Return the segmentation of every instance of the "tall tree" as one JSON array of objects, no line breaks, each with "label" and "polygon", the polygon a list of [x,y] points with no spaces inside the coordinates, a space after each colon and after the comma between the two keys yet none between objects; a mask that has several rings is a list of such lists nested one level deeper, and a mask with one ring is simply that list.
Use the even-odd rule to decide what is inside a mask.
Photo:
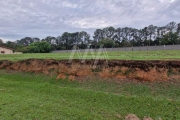
[{"label": "tall tree", "polygon": [[81,39],[79,39],[79,32],[74,32],[76,33],[70,33],[69,36],[70,37],[69,40],[70,45],[77,45],[81,44]]},{"label": "tall tree", "polygon": [[150,40],[149,38],[149,47],[152,40],[152,36],[154,35],[155,37],[156,32],[156,28],[158,27],[151,25],[149,25],[147,29],[149,36]]},{"label": "tall tree", "polygon": [[66,49],[67,51],[68,49],[70,36],[70,33],[66,32],[64,32],[61,37],[61,40],[64,45],[65,45]]},{"label": "tall tree", "polygon": [[141,30],[141,31],[143,34],[145,40],[146,42],[149,35],[148,27],[146,27]]},{"label": "tall tree", "polygon": [[115,31],[115,35],[113,37],[113,41],[114,39],[116,43],[117,41],[119,47],[123,39],[123,32],[122,28],[117,28]]},{"label": "tall tree", "polygon": [[103,29],[104,35],[105,38],[112,39],[113,36],[115,32],[115,28],[113,27],[107,27]]},{"label": "tall tree", "polygon": [[47,36],[44,40],[50,44],[56,44],[56,38],[52,36]]},{"label": "tall tree", "polygon": [[177,26],[177,30],[176,30],[178,35],[180,36],[180,23],[178,23]]},{"label": "tall tree", "polygon": [[90,36],[87,32],[83,31],[82,30],[79,34],[79,36],[78,36],[80,40],[81,44],[81,48],[85,48],[89,43]]},{"label": "tall tree", "polygon": [[94,43],[95,49],[96,49],[99,41],[104,38],[104,36],[103,32],[104,34],[103,30],[99,29],[96,29],[95,33],[94,31],[94,37],[93,35],[94,40],[93,45]]},{"label": "tall tree", "polygon": [[35,42],[40,42],[40,39],[36,37],[31,39],[33,40],[33,44]]},{"label": "tall tree", "polygon": [[144,34],[144,32],[141,28],[139,31],[138,29],[137,36],[137,42],[139,46],[142,46],[143,45],[143,41],[145,37]]},{"label": "tall tree", "polygon": [[135,44],[135,41],[139,38],[137,36],[139,31],[137,30],[139,29],[132,29],[131,34],[132,38],[131,41],[130,41],[132,46],[136,45]]},{"label": "tall tree", "polygon": [[96,42],[98,42],[100,40],[104,38],[103,32],[104,31],[100,29],[96,29],[95,33],[94,31],[94,36],[93,37]]},{"label": "tall tree", "polygon": [[170,22],[170,23],[166,25],[167,30],[170,32],[176,32],[174,31],[176,28],[176,23],[174,22]]},{"label": "tall tree", "polygon": [[18,40],[15,42],[19,45],[26,46],[28,46],[33,43],[33,39],[30,37],[26,37],[24,38],[20,39],[22,40]]},{"label": "tall tree", "polygon": [[161,29],[161,37],[166,34],[167,30],[168,29],[164,26],[162,27],[161,27],[160,31]]},{"label": "tall tree", "polygon": [[122,31],[123,35],[122,33],[123,38],[122,42],[126,48],[126,46],[127,46],[129,41],[127,40],[129,40],[128,37],[130,36],[131,32],[131,28],[127,27],[123,28],[122,27]]}]

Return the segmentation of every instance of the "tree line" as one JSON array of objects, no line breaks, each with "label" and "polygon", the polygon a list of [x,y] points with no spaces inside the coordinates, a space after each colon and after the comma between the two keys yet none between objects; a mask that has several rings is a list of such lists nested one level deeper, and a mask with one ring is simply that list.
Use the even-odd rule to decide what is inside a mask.
[{"label": "tree line", "polygon": [[88,33],[84,31],[71,33],[67,32],[64,32],[61,36],[55,37],[51,36],[47,36],[46,38],[41,39],[37,38],[27,37],[21,39],[14,42],[10,41],[5,42],[4,44],[2,40],[0,40],[0,45],[2,45],[13,48],[17,51],[20,51],[25,53],[30,52],[49,52],[55,50],[71,50],[74,45],[77,45],[80,49],[84,49],[88,47],[88,46],[92,48],[98,48],[103,43],[106,48],[117,47],[122,47],[143,46],[165,45],[180,44],[180,23],[172,22],[171,22],[166,25],[161,27],[160,27],[152,25],[147,26],[142,29],[138,29],[129,27],[117,28],[112,27],[108,27],[101,29],[96,29],[92,37]]}]

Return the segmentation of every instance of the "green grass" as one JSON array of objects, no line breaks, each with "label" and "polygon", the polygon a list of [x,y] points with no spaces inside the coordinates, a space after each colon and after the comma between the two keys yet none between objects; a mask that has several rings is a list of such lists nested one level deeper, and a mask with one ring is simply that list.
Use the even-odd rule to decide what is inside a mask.
[{"label": "green grass", "polygon": [[[179,50],[165,50],[163,51],[134,51],[126,52],[128,51],[114,52],[107,52],[109,59],[113,59],[128,60],[169,60],[180,59],[180,57]],[[69,53],[36,53],[26,54],[4,55],[0,54],[0,60],[10,60],[15,61],[27,59],[31,58],[46,59],[55,59],[60,60],[65,59],[69,59],[70,54],[71,55],[70,51]],[[91,59],[93,58],[90,53],[89,53],[86,58],[87,59]],[[74,59],[79,59],[79,57],[77,53],[76,53],[74,57]],[[103,54],[100,54],[101,58],[103,58]],[[79,53],[82,55],[83,55],[83,53]],[[98,53],[94,53],[95,55]]]},{"label": "green grass", "polygon": [[16,119],[27,120],[41,120],[48,119],[46,120],[63,119],[75,119],[79,120],[90,119],[98,119],[96,120],[105,119],[119,119],[117,115],[125,116],[127,114],[132,113],[136,114],[139,118],[143,118],[145,116],[149,116],[155,119],[172,120],[176,120],[180,119],[180,89],[178,84],[166,83],[145,83],[125,82],[117,83],[112,81],[112,82],[96,80],[90,80],[83,82],[69,82],[65,80],[58,80],[57,82],[55,78],[42,75],[38,75],[31,73],[17,73],[15,72],[7,73],[4,71],[0,70],[0,120],[12,120]]}]

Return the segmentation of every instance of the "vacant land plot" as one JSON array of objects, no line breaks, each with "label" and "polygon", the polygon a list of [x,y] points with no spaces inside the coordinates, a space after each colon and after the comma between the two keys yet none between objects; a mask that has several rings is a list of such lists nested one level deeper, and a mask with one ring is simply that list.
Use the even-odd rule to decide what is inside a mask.
[{"label": "vacant land plot", "polygon": [[[101,80],[95,77],[91,77],[84,79],[79,76],[78,72],[86,72],[87,68],[83,70],[82,65],[79,69],[71,71],[69,64],[66,67],[67,61],[72,53],[57,53],[35,54],[7,55],[0,55],[0,60],[9,60],[7,61],[1,61],[0,68],[9,70],[8,71],[0,70],[0,119],[4,120],[25,119],[39,120],[40,119],[105,119],[124,119],[124,116],[131,113],[135,114],[141,119],[145,116],[149,116],[155,120],[168,119],[176,120],[180,119],[180,86],[179,88],[180,82],[178,75],[179,75],[179,65],[180,56],[179,51],[172,50],[170,51],[149,51],[117,52],[106,52],[110,60],[117,59],[115,61],[111,61],[107,69],[93,69],[89,72],[94,72],[96,76],[100,73],[108,79],[101,78]],[[69,82],[66,77],[64,81],[60,76],[58,80],[56,74],[49,74],[54,71],[61,75],[64,71],[66,75],[69,71],[78,78],[73,81]],[[153,80],[154,82],[143,82],[144,77],[155,79],[155,75],[160,76],[159,78],[164,79],[163,82]],[[126,76],[124,80],[119,80],[119,76],[115,79],[112,78],[118,74],[122,74]],[[136,71],[138,78],[143,78],[138,81],[133,79],[132,75],[136,75],[132,69]],[[74,59],[81,59],[76,52]],[[39,74],[19,72],[16,71],[22,71],[39,73]],[[90,53],[85,59],[93,59]],[[162,61],[144,61],[142,60],[164,60]],[[168,78],[174,78],[165,80],[162,76],[164,75]],[[91,60],[86,60],[86,63],[91,64]],[[43,73],[52,77],[40,75]],[[41,60],[43,59],[57,59],[55,60]],[[122,68],[123,64],[128,69]],[[120,62],[116,61],[117,60],[125,60]],[[78,60],[74,60],[76,65]],[[12,61],[19,61],[20,62],[10,62]],[[102,58],[105,54],[101,54]],[[107,70],[109,70],[109,74],[107,74]],[[102,66],[105,66],[102,61]],[[134,61],[127,61],[129,60],[136,60]],[[114,69],[115,65],[117,70]],[[163,61],[165,60],[171,60],[169,61]],[[117,69],[118,66],[121,69]],[[38,59],[31,59],[36,58]],[[60,60],[62,61],[55,61]]]},{"label": "vacant land plot", "polygon": [[[116,52],[107,52],[107,55],[109,59],[113,59],[128,60],[171,60],[180,59],[180,50],[166,50],[164,51],[138,51],[122,52],[124,51]],[[45,54],[39,53],[24,54],[14,55],[0,55],[0,60],[11,60],[15,61],[27,59],[31,58],[48,59],[56,59],[58,60],[69,59],[70,54],[71,55],[70,51],[69,53],[43,53]],[[79,55],[83,55],[85,53],[78,53],[80,54],[75,53],[74,55],[74,59],[81,59]],[[89,53],[85,59],[93,59],[93,58],[90,53]],[[104,57],[104,53],[100,54],[100,55],[103,60]],[[96,55],[97,53],[98,52],[93,53]]]},{"label": "vacant land plot", "polygon": [[145,116],[149,116],[155,119],[172,119],[176,120],[180,119],[180,90],[179,85],[171,83],[152,83],[128,82],[115,83],[117,82],[109,82],[97,80],[90,80],[82,82],[69,82],[65,80],[61,80],[57,81],[53,78],[41,75],[37,75],[30,73],[17,73],[15,72],[7,73],[1,70],[0,73],[0,119],[6,119],[10,120],[19,119],[82,119],[119,119],[120,115],[122,120],[126,114],[132,113],[136,114],[139,118],[143,118]]}]

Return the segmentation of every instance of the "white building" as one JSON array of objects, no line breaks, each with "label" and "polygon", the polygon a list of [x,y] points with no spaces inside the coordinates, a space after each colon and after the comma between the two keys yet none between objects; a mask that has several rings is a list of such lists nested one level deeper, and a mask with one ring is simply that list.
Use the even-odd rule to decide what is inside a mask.
[{"label": "white building", "polygon": [[4,46],[0,46],[0,54],[14,54],[13,50],[14,49],[10,48]]}]

